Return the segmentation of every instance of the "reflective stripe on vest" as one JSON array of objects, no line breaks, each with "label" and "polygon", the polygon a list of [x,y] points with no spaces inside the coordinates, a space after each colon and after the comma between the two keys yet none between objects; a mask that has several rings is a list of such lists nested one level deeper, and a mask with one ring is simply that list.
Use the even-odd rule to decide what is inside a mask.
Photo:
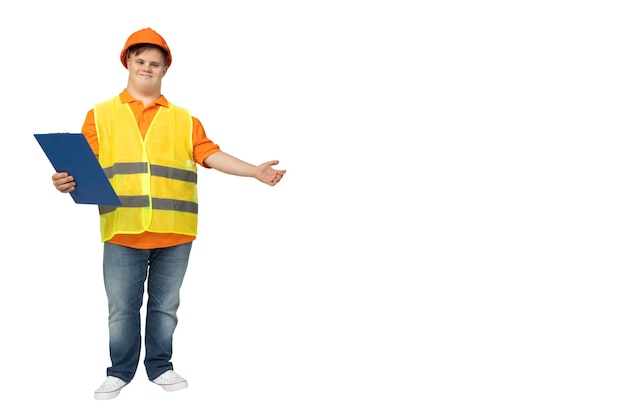
[{"label": "reflective stripe on vest", "polygon": [[172,105],[160,107],[144,138],[142,138],[137,123],[129,106],[117,97],[94,107],[94,112],[100,148],[99,159],[123,206],[100,206],[101,232],[103,242],[118,233],[135,234],[147,231],[163,233],[175,233],[195,236],[197,231],[198,202],[197,197],[197,167],[193,159],[192,128],[191,117],[187,110]]},{"label": "reflective stripe on vest", "polygon": [[[170,199],[153,198],[152,205],[152,209],[173,210],[194,213],[198,214],[198,204],[193,202]],[[151,175],[158,176],[190,182],[195,184],[197,181],[197,173],[191,172],[169,167],[151,165]],[[147,163],[122,163],[103,169],[109,179],[118,174],[147,173]],[[140,196],[121,196],[119,197],[123,207],[150,207],[150,199],[148,195]],[[108,213],[115,210],[118,206],[112,206],[100,205],[99,210],[100,214]]]}]

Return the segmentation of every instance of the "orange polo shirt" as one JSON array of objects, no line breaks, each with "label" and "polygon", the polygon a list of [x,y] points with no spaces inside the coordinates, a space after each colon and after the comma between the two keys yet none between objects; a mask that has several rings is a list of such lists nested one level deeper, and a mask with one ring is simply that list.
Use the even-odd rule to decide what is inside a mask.
[{"label": "orange polo shirt", "polygon": [[[144,232],[140,234],[116,234],[109,242],[129,247],[141,249],[148,249],[172,246],[189,242],[195,240],[194,236],[163,233]],[[126,89],[120,94],[121,102],[129,104],[134,114],[141,132],[144,137],[160,106],[167,107],[170,103],[162,96],[145,108],[141,100],[136,100]],[[193,126],[192,135],[194,160],[200,165],[206,167],[203,162],[207,157],[220,150],[219,146],[211,141],[207,136],[202,125],[198,119],[192,116]],[[93,151],[97,156],[99,152],[99,146],[93,108],[86,116],[82,131]]]}]

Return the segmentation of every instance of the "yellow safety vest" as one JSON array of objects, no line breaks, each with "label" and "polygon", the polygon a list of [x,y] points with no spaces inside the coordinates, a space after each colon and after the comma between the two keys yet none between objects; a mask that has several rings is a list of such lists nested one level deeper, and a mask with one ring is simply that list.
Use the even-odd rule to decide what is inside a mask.
[{"label": "yellow safety vest", "polygon": [[193,158],[192,119],[188,110],[176,106],[160,107],[143,139],[131,108],[117,97],[98,104],[93,108],[99,143],[99,161],[122,203],[121,207],[99,205],[102,242],[109,240],[116,234],[137,234],[147,231],[161,233],[172,233],[196,236],[198,209],[197,180],[197,166]]}]

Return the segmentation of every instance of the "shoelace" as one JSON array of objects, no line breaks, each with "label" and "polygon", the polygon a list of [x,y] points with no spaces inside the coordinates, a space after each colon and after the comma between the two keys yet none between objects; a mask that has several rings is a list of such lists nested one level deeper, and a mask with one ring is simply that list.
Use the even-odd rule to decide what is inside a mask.
[{"label": "shoelace", "polygon": [[182,377],[181,377],[176,373],[173,371],[168,371],[166,372],[158,378],[168,382],[178,380],[178,379],[182,380]]},{"label": "shoelace", "polygon": [[114,377],[109,376],[106,380],[102,385],[104,387],[113,387],[119,385],[121,382],[122,381]]}]

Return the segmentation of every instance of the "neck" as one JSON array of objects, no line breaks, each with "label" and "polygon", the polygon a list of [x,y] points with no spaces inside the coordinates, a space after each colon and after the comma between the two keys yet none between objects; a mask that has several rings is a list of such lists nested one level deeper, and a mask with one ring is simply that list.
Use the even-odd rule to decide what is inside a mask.
[{"label": "neck", "polygon": [[127,87],[128,91],[134,98],[143,102],[144,106],[146,106],[152,103],[159,98],[161,94],[160,90],[147,90],[139,89],[133,86],[129,85]]}]

